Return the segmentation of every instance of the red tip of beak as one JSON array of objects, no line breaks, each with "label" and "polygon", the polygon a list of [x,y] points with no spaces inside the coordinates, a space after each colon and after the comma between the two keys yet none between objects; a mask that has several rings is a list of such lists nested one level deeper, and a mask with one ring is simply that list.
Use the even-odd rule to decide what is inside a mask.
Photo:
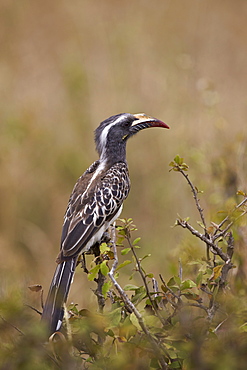
[{"label": "red tip of beak", "polygon": [[162,121],[158,120],[155,120],[152,125],[152,127],[161,127],[165,128],[170,129],[170,128],[167,124]]}]

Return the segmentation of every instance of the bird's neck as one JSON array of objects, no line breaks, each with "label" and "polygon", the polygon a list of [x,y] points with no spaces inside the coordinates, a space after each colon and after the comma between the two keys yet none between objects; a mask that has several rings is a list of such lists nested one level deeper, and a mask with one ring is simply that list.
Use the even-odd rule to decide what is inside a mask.
[{"label": "bird's neck", "polygon": [[111,166],[115,163],[120,162],[126,162],[126,143],[109,143],[103,152],[101,153],[100,160],[105,162],[108,163],[109,166]]}]

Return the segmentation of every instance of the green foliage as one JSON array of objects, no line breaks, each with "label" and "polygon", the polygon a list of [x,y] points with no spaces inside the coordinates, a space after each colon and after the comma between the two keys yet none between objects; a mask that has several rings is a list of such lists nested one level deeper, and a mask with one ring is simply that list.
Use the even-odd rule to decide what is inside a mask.
[{"label": "green foliage", "polygon": [[185,162],[184,164],[183,158],[182,158],[178,155],[176,155],[173,161],[170,162],[169,166],[171,167],[170,172],[171,170],[176,171],[188,171],[189,167]]},{"label": "green foliage", "polygon": [[[149,253],[141,256],[140,242],[141,238],[136,236],[137,229],[131,218],[119,220],[117,226],[112,231],[111,242],[101,244],[96,258],[92,261],[88,276],[88,281],[95,281],[98,287],[94,293],[104,299],[105,312],[95,313],[96,310],[79,309],[77,304],[68,305],[64,323],[64,333],[54,333],[45,345],[45,330],[36,323],[22,332],[11,318],[19,315],[19,322],[25,320],[30,323],[30,318],[24,315],[22,306],[18,300],[12,301],[8,308],[2,303],[0,307],[2,314],[6,317],[1,317],[2,323],[3,347],[1,361],[4,368],[37,369],[76,368],[95,369],[178,369],[182,370],[199,369],[219,370],[245,369],[247,357],[246,351],[247,341],[247,305],[245,295],[247,288],[245,280],[240,283],[236,276],[228,273],[237,267],[232,260],[236,246],[236,236],[246,213],[247,198],[245,192],[239,191],[238,195],[242,200],[224,213],[224,218],[217,224],[213,222],[207,227],[197,194],[199,193],[188,177],[188,167],[178,155],[172,163],[173,169],[182,174],[191,188],[196,207],[200,217],[197,223],[201,231],[196,230],[189,222],[189,218],[177,218],[176,225],[187,229],[196,240],[200,239],[205,245],[205,250],[199,258],[192,258],[187,263],[187,277],[183,276],[183,262],[179,261],[179,267],[176,274],[165,280],[159,271],[145,271],[146,260],[153,256]],[[129,264],[133,270],[123,288],[118,282],[124,269]],[[38,294],[43,290],[38,284],[29,288]],[[140,284],[130,283],[134,276],[139,278]],[[118,250],[124,260],[118,264]],[[10,352],[15,354],[10,359]]]}]

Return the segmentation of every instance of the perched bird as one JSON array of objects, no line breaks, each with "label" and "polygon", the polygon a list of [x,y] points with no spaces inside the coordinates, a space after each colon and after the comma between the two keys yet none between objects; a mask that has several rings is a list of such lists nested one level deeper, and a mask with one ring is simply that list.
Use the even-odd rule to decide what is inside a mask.
[{"label": "perched bird", "polygon": [[51,284],[42,315],[42,321],[45,322],[50,334],[60,330],[64,313],[63,305],[66,301],[76,266],[78,257],[82,253],[87,252],[95,243],[100,242],[104,233],[108,228],[119,216],[122,210],[123,202],[127,197],[130,189],[130,183],[127,163],[126,158],[126,144],[128,139],[135,134],[140,131],[147,128],[155,127],[170,128],[167,124],[155,118],[142,114],[134,114],[124,113],[112,116],[101,123],[95,132],[95,142],[97,151],[99,155],[99,160],[95,161],[84,173],[78,180],[73,189],[64,218],[64,222],[62,231],[60,252],[56,260],[57,266]]}]

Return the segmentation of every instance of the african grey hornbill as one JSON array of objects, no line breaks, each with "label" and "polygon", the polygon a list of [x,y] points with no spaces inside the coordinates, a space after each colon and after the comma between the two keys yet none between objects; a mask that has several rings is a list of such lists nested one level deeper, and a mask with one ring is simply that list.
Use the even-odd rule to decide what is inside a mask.
[{"label": "african grey hornbill", "polygon": [[60,329],[62,323],[64,311],[63,305],[66,301],[76,266],[78,257],[82,253],[87,252],[95,243],[100,242],[104,233],[108,228],[119,216],[122,210],[123,202],[127,197],[130,189],[130,183],[126,158],[126,144],[128,139],[141,130],[152,127],[159,127],[168,128],[170,127],[158,119],[142,114],[134,114],[125,113],[112,116],[101,123],[95,132],[95,143],[99,156],[99,160],[95,161],[84,173],[78,180],[73,189],[64,218],[61,241],[61,249],[56,261],[57,265],[51,284],[42,315],[42,319],[46,324],[50,334]]}]

